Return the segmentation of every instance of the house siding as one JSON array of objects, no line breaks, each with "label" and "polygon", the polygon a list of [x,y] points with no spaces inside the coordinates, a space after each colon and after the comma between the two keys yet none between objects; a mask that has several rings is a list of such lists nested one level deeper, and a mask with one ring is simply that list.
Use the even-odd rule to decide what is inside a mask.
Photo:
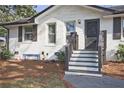
[{"label": "house siding", "polygon": [[[84,20],[89,19],[100,19],[100,31],[103,30],[107,30],[107,60],[112,60],[114,55],[113,52],[117,49],[117,45],[122,42],[119,41],[121,40],[113,40],[112,34],[113,32],[113,19],[111,18],[103,18],[102,16],[106,14],[102,12],[97,12],[94,10],[85,8],[81,6],[54,6],[57,7],[54,11],[49,11],[49,13],[44,13],[43,15],[39,15],[35,20],[35,23],[38,24],[37,33],[38,34],[37,38],[37,42],[26,42],[23,40],[22,42],[18,42],[18,38],[17,40],[18,34],[18,30],[17,32],[18,27],[15,26],[10,28],[10,45],[9,47],[11,51],[15,51],[15,50],[19,51],[19,53],[22,59],[23,59],[22,55],[25,53],[39,53],[41,54],[43,50],[46,53],[44,54],[48,53],[48,56],[45,57],[48,59],[55,59],[54,53],[63,48],[66,43],[66,31],[65,22],[66,22],[74,20],[76,21],[76,31],[79,36],[79,49],[84,49],[85,45],[84,22]],[[49,44],[48,41],[48,28],[47,24],[49,23],[53,23],[54,21],[56,24],[56,43],[54,44]],[[78,23],[78,20],[81,20],[81,24]]]},{"label": "house siding", "polygon": [[107,55],[106,53],[107,60],[116,60],[115,54],[118,46],[120,44],[124,44],[124,40],[120,39],[118,40],[114,40],[113,37],[113,18],[109,19],[104,20],[106,21],[106,22],[105,26],[106,24],[106,30],[108,27],[107,34]]}]

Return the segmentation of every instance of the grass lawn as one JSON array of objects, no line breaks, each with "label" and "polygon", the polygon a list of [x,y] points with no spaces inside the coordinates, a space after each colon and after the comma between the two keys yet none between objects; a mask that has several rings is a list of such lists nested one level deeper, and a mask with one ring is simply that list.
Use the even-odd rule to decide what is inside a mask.
[{"label": "grass lawn", "polygon": [[37,61],[28,61],[18,62],[10,61],[12,62],[6,61],[0,61],[0,87],[11,88],[52,88],[50,87],[54,88],[59,87],[57,88],[62,88],[67,87],[67,82],[65,83],[64,79],[63,81],[64,71],[64,64],[62,63],[52,63],[54,62],[49,63]]}]

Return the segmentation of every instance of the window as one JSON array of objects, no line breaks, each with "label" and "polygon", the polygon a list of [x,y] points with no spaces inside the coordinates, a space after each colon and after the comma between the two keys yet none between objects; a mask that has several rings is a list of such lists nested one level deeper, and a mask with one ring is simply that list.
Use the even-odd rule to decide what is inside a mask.
[{"label": "window", "polygon": [[50,23],[52,24],[48,24],[48,31],[49,29],[48,34],[48,40],[49,38],[48,42],[51,43],[56,43],[56,24],[54,23]]},{"label": "window", "polygon": [[32,34],[33,30],[33,27],[31,26],[25,26],[24,29],[25,33],[24,34],[24,40],[28,41],[26,40],[32,40],[33,38],[33,32]]},{"label": "window", "polygon": [[71,22],[66,22],[66,28],[67,32],[74,32],[75,30],[75,21],[69,21]]},{"label": "window", "polygon": [[113,18],[113,38],[114,40],[118,40],[121,39],[121,34],[122,36],[121,32],[122,32],[121,26],[122,28],[121,24],[122,26],[121,22],[122,24],[121,19],[121,17],[117,17]]},{"label": "window", "polygon": [[114,19],[113,17],[113,39],[116,40],[121,40],[119,39],[124,40],[124,18],[119,17],[115,17]]},{"label": "window", "polygon": [[122,36],[124,39],[124,19],[122,19]]}]

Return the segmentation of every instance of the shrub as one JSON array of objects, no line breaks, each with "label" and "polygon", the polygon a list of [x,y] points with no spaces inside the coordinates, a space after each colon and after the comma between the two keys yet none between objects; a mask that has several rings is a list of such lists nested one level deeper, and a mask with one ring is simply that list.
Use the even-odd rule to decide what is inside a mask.
[{"label": "shrub", "polygon": [[117,60],[122,61],[124,61],[124,45],[123,44],[119,44],[118,47],[118,48],[115,55],[116,55],[117,59]]},{"label": "shrub", "polygon": [[56,52],[55,55],[56,55],[58,60],[60,61],[64,61],[65,59],[65,53],[62,51],[58,51],[60,52]]},{"label": "shrub", "polygon": [[10,59],[13,55],[9,50],[5,49],[0,53],[1,59]]}]

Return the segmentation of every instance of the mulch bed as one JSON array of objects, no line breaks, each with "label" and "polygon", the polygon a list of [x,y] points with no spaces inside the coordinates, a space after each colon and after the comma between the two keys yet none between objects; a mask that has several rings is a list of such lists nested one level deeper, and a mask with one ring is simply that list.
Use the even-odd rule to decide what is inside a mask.
[{"label": "mulch bed", "polygon": [[103,74],[117,78],[122,79],[124,79],[124,62],[115,62],[109,61],[111,62],[107,62],[103,65],[103,69],[102,70]]},{"label": "mulch bed", "polygon": [[64,83],[66,87],[72,87],[70,88],[75,87],[73,86],[67,82],[68,81],[63,80],[64,74],[64,64],[61,62],[50,62],[34,61],[20,61],[22,62],[14,61],[7,61],[1,60],[0,63],[0,84],[11,82],[14,80],[22,80],[27,77],[31,77],[33,78],[40,77],[49,78],[52,73],[56,73]]},{"label": "mulch bed", "polygon": [[[0,84],[8,83],[12,82],[16,80],[23,80],[25,78],[30,77],[35,78],[39,77],[43,77],[47,79],[47,78],[51,77],[52,74],[55,73],[59,76],[60,80],[64,82],[65,86],[69,88],[71,88],[75,87],[68,82],[63,79],[64,75],[64,64],[61,62],[50,62],[34,61],[20,61],[22,62],[14,61],[7,61],[1,60],[0,63]],[[115,78],[124,79],[124,62],[111,62],[113,61],[104,63],[102,71],[103,73],[104,74]]]}]

